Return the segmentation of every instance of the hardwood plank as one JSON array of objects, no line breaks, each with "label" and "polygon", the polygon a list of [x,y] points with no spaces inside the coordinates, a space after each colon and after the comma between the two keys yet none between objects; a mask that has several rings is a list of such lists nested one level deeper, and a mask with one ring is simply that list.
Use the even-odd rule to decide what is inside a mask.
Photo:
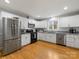
[{"label": "hardwood plank", "polygon": [[0,58],[1,59],[79,59],[79,50],[71,48],[66,48],[68,47],[61,46],[54,44],[47,43],[47,42],[38,41],[35,43],[24,47],[20,50],[18,50],[18,51],[6,56]]}]

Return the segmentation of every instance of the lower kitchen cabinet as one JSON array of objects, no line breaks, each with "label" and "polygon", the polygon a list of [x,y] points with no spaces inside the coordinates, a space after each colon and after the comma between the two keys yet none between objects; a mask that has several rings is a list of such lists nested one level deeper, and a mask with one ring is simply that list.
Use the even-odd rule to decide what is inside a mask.
[{"label": "lower kitchen cabinet", "polygon": [[56,43],[56,34],[50,33],[49,32],[46,36],[47,38],[45,39],[49,42]]},{"label": "lower kitchen cabinet", "polygon": [[[77,34],[66,34],[65,37],[65,42],[66,46],[77,48],[79,48],[79,35]],[[54,33],[38,33],[38,40],[40,40],[47,41],[52,43],[56,43],[56,34]]]},{"label": "lower kitchen cabinet", "polygon": [[38,33],[37,36],[38,40],[44,40],[45,42],[46,38],[46,37],[45,33]]},{"label": "lower kitchen cabinet", "polygon": [[56,34],[50,33],[38,33],[38,39],[45,41],[47,41],[52,43],[56,43]]},{"label": "lower kitchen cabinet", "polygon": [[66,35],[66,45],[71,47],[78,48],[79,48],[79,35],[73,34],[70,34]]},{"label": "lower kitchen cabinet", "polygon": [[30,34],[22,34],[21,37],[21,46],[23,46],[31,43]]},{"label": "lower kitchen cabinet", "polygon": [[2,36],[0,33],[0,49],[1,51],[3,47],[3,43]]},{"label": "lower kitchen cabinet", "polygon": [[37,33],[37,36],[38,40],[44,39],[43,38],[43,33]]},{"label": "lower kitchen cabinet", "polygon": [[74,45],[74,40],[73,35],[66,35],[66,45],[69,46],[73,47]]},{"label": "lower kitchen cabinet", "polygon": [[79,35],[76,35],[74,40],[75,42],[74,46],[75,48],[79,48]]}]

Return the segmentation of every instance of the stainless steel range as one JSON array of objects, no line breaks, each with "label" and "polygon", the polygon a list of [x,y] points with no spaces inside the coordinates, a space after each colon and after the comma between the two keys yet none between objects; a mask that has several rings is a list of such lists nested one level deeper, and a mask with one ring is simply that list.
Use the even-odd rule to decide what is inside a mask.
[{"label": "stainless steel range", "polygon": [[[3,43],[1,44],[1,50],[2,50],[2,53],[3,55],[6,55],[12,52],[14,52],[16,50],[21,48],[21,39],[20,39],[20,23],[18,19],[15,18],[5,18],[6,17],[2,18],[2,20],[0,20],[2,23],[0,23],[2,25],[1,27],[0,30],[2,30],[0,31],[2,33],[2,38],[0,38],[1,41],[0,42]],[[1,31],[2,31],[2,32]]]}]

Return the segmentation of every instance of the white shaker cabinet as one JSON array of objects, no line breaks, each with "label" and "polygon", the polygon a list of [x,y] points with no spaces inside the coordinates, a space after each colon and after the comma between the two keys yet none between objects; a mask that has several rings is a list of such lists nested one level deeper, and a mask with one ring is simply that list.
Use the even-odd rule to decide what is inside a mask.
[{"label": "white shaker cabinet", "polygon": [[42,40],[46,41],[46,37],[45,33],[38,33],[38,40]]},{"label": "white shaker cabinet", "polygon": [[73,35],[66,35],[66,45],[72,47],[74,47],[74,39]]},{"label": "white shaker cabinet", "polygon": [[22,17],[20,17],[21,25],[21,29],[27,29],[28,27],[28,21],[29,19]]},{"label": "white shaker cabinet", "polygon": [[37,36],[38,40],[44,39],[43,38],[43,33],[37,33]]},{"label": "white shaker cabinet", "polygon": [[75,35],[75,40],[74,38],[75,43],[74,46],[75,48],[79,48],[79,35]]},{"label": "white shaker cabinet", "polygon": [[47,41],[52,43],[56,43],[56,34],[50,33],[38,33],[38,39],[45,41]]},{"label": "white shaker cabinet", "polygon": [[76,16],[72,16],[60,18],[59,23],[59,27],[78,27],[79,25],[79,15],[74,15]]},{"label": "white shaker cabinet", "polygon": [[23,46],[29,44],[30,44],[31,40],[30,38],[30,34],[22,34],[21,37],[21,45]]},{"label": "white shaker cabinet", "polygon": [[56,34],[50,33],[46,33],[46,41],[53,43],[56,43]]},{"label": "white shaker cabinet", "polygon": [[79,35],[73,34],[67,34],[66,37],[66,45],[71,47],[78,48],[79,48]]}]

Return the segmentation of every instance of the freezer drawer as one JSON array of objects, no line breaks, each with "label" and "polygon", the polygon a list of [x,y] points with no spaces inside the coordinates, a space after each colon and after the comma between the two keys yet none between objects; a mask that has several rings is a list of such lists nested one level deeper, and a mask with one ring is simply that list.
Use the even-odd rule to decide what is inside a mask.
[{"label": "freezer drawer", "polygon": [[21,45],[21,41],[18,39],[12,39],[10,40],[5,40],[4,43],[3,47],[4,45],[3,49],[2,54],[5,55],[15,51],[15,50],[20,49]]}]

